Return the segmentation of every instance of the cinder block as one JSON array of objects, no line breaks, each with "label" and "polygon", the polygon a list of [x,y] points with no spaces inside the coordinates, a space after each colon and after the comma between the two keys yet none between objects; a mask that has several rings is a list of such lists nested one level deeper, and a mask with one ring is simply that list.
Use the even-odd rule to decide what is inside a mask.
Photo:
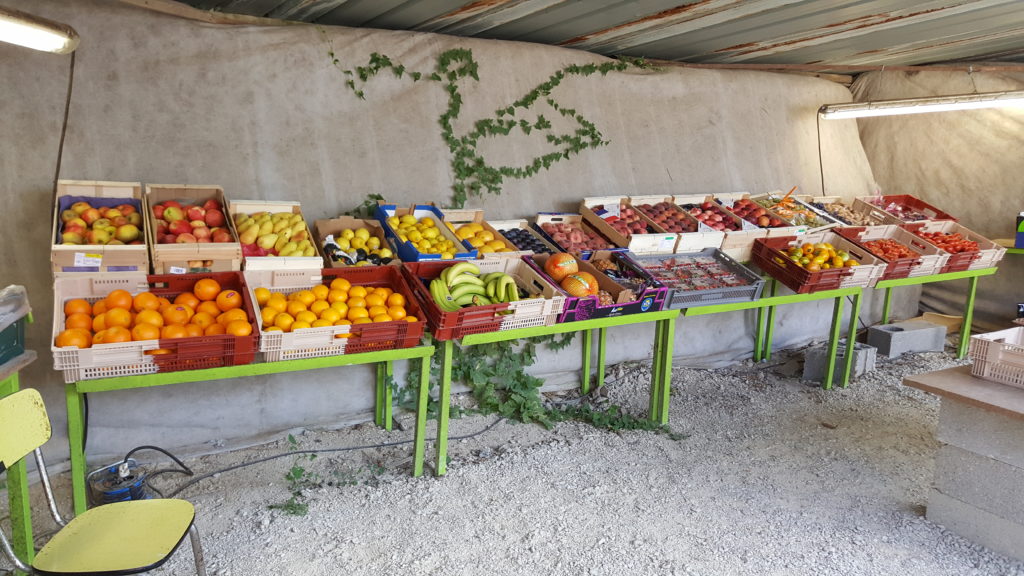
[{"label": "cinder block", "polygon": [[910,352],[944,351],[946,330],[945,326],[917,321],[907,321],[878,326],[873,326],[869,328],[867,343],[877,348],[879,353],[892,358],[897,357],[903,353]]},{"label": "cinder block", "polygon": [[[821,381],[824,377],[828,352],[827,344],[808,349],[805,354],[803,373],[803,379]],[[865,373],[874,370],[876,358],[876,349],[872,346],[855,342],[853,351],[852,376],[860,376]],[[845,361],[846,343],[842,341],[838,346],[834,369],[834,374],[840,374]]]},{"label": "cinder block", "polygon": [[1004,519],[947,495],[933,488],[929,494],[926,515],[927,519],[942,526],[976,543],[980,544],[1008,557],[1024,561],[1024,526]]},{"label": "cinder block", "polygon": [[1018,468],[1024,468],[1024,420],[988,410],[949,398],[943,398],[941,402],[937,432],[937,439],[941,442],[1000,461]]},{"label": "cinder block", "polygon": [[1024,500],[1021,496],[1024,491],[1024,469],[1019,468],[948,444],[943,444],[936,455],[934,487],[944,494],[991,513],[1003,519],[1024,525]]}]

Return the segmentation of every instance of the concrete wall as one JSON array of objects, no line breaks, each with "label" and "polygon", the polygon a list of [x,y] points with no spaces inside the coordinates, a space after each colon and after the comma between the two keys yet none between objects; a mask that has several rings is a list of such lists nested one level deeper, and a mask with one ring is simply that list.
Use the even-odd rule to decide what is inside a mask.
[{"label": "concrete wall", "polygon": [[[400,204],[428,200],[444,204],[450,196],[449,152],[440,139],[437,118],[446,104],[439,86],[380,77],[367,85],[365,102],[344,89],[344,76],[331,65],[323,33],[313,26],[221,27],[172,18],[107,0],[12,0],[8,5],[73,25],[81,35],[61,178],[223,185],[229,198],[300,199],[308,219],[332,216],[356,206],[370,193],[379,193]],[[494,217],[527,217],[544,210],[575,209],[581,196],[786,189],[797,184],[803,192],[821,192],[815,112],[822,103],[850,101],[850,92],[840,85],[808,77],[749,72],[666,69],[567,81],[558,90],[558,101],[577,108],[598,125],[609,145],[556,165],[532,179],[507,183],[503,195],[472,201]],[[368,418],[372,399],[370,369],[354,368],[92,395],[89,452],[98,461],[144,442],[192,451],[244,442],[296,426],[332,426]],[[30,331],[30,346],[40,352],[40,361],[25,373],[24,383],[41,389],[51,409],[58,441],[50,444],[51,457],[64,458],[62,378],[50,368],[51,281],[48,258],[51,194],[70,59],[0,44],[0,113],[5,129],[0,140],[0,185],[7,225],[1,227],[0,284],[19,283],[28,286],[38,322]],[[523,94],[566,64],[602,61],[592,54],[529,44],[459,39],[436,35],[338,28],[325,31],[345,66],[364,64],[373,51],[384,53],[416,70],[432,70],[438,54],[451,47],[469,47],[480,66],[480,81],[464,85],[465,104],[458,130]],[[706,364],[750,357],[753,314],[735,314],[713,318],[680,320],[675,352],[685,363]],[[854,125],[843,123],[821,127],[827,192],[851,197],[871,192],[873,179]],[[782,347],[825,337],[831,307],[824,305],[783,308],[775,341]],[[609,362],[649,357],[652,326],[611,331]],[[529,158],[543,150],[543,141],[486,142],[488,158]],[[537,371],[565,370],[576,347],[558,358],[543,357]],[[914,289],[900,292],[901,307],[911,316],[916,305]],[[880,301],[866,307],[877,318]]]}]

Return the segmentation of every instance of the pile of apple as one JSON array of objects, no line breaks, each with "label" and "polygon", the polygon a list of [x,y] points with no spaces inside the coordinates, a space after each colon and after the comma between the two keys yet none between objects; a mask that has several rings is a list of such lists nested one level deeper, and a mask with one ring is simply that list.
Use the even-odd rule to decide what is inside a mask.
[{"label": "pile of apple", "polygon": [[680,233],[693,232],[697,231],[697,222],[691,218],[676,205],[669,202],[659,202],[653,205],[649,204],[642,204],[637,206],[637,209],[664,229],[669,232]]},{"label": "pile of apple", "polygon": [[730,209],[735,215],[762,228],[776,228],[790,225],[781,219],[770,214],[767,209],[759,205],[755,202],[749,199],[744,198],[735,201]]},{"label": "pile of apple", "polygon": [[61,212],[60,217],[62,224],[60,232],[62,245],[113,245],[144,244],[141,237],[142,215],[130,204],[121,204],[114,207],[94,207],[88,202],[80,201],[71,205],[68,209]]},{"label": "pile of apple", "polygon": [[636,210],[628,204],[623,203],[619,205],[619,217],[607,217],[601,214],[605,209],[604,204],[594,205],[591,209],[600,216],[614,229],[628,239],[633,234],[654,233]]},{"label": "pile of apple", "polygon": [[559,247],[568,252],[579,252],[593,250],[606,250],[616,248],[614,246],[594,232],[589,230],[584,230],[579,224],[563,223],[542,223],[541,228]]},{"label": "pile of apple", "polygon": [[688,213],[699,221],[712,228],[719,231],[738,231],[742,229],[742,225],[730,214],[724,210],[721,206],[714,202],[710,201],[706,201],[700,204],[687,204],[682,207],[690,212]]},{"label": "pile of apple", "polygon": [[184,206],[178,201],[170,200],[156,204],[151,208],[156,221],[156,238],[158,244],[187,243],[233,242],[234,238],[226,224],[223,208],[217,199],[210,199],[201,204]]}]

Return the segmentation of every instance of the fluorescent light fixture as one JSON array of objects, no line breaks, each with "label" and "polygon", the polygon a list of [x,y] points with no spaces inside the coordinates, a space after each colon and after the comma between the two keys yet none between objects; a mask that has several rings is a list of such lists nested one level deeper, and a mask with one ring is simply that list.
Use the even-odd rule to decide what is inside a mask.
[{"label": "fluorescent light fixture", "polygon": [[18,45],[37,50],[61,54],[66,54],[74,51],[80,40],[75,30],[68,25],[52,21],[0,6],[0,41]]},{"label": "fluorescent light fixture", "polygon": [[820,117],[826,119],[839,119],[937,112],[955,110],[963,110],[1015,106],[1024,106],[1024,91],[1007,91],[1003,92],[973,94],[877,101],[871,102],[823,105],[819,110]]}]

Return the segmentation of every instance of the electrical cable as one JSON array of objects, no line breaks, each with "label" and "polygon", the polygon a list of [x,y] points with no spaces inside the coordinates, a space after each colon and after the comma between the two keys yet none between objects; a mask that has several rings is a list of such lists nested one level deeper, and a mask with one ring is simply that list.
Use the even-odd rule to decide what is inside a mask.
[{"label": "electrical cable", "polygon": [[51,204],[56,204],[57,184],[59,178],[68,123],[70,106],[73,90],[76,52],[72,52],[70,56],[68,83],[63,119],[56,163],[53,187],[53,194],[51,200]]},{"label": "electrical cable", "polygon": [[[324,449],[306,450],[295,450],[237,464],[197,476],[168,494],[166,498],[173,498],[186,489],[208,478],[224,473],[282,458],[299,455],[319,454],[385,448],[399,446],[414,443],[413,439],[378,444]],[[492,423],[479,431],[467,435],[450,437],[449,441],[470,439],[481,435],[489,431],[506,419],[499,418]]]}]

